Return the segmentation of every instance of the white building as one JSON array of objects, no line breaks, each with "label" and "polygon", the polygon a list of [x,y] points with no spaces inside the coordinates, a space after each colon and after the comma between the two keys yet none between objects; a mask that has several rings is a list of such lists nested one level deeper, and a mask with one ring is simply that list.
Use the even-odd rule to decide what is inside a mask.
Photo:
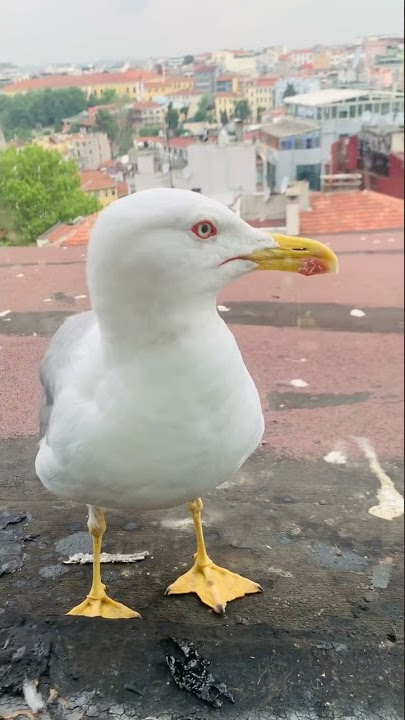
[{"label": "white building", "polygon": [[361,89],[338,89],[326,89],[311,93],[284,98],[284,104],[290,117],[313,120],[320,124],[320,141],[322,153],[322,172],[328,173],[331,160],[331,147],[342,135],[356,135],[365,122],[380,122],[385,120],[388,124],[403,125],[404,117],[404,94],[390,91],[377,91]]},{"label": "white building", "polygon": [[272,124],[262,126],[259,132],[259,141],[257,145],[257,152],[259,160],[259,166],[263,168],[263,188],[280,193],[284,191],[288,184],[296,180],[301,181],[307,181],[311,190],[319,190],[321,175],[321,152],[320,125],[312,121],[289,118],[283,118]]},{"label": "white building", "polygon": [[230,205],[237,195],[243,192],[255,192],[257,187],[256,164],[256,154],[254,146],[250,144],[238,143],[220,145],[207,143],[196,143],[188,147],[188,164],[184,174],[188,184],[189,189],[198,188],[204,194]]}]

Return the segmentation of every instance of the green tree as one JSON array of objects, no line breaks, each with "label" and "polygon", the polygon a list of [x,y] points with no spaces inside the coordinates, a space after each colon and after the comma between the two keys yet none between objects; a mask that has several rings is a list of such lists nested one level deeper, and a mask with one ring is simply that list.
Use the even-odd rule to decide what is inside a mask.
[{"label": "green tree", "polygon": [[183,106],[180,110],[180,115],[182,115],[187,121],[189,110],[189,106]]},{"label": "green tree", "polygon": [[115,89],[106,89],[102,94],[99,104],[112,104],[118,101],[119,98]]},{"label": "green tree", "polygon": [[79,174],[73,160],[65,160],[57,150],[46,150],[35,143],[19,150],[11,145],[0,153],[0,192],[2,203],[2,211],[0,220],[2,239],[7,243],[26,244],[34,241],[46,230],[59,221],[70,221],[79,216],[85,216],[99,209],[98,201],[81,191]]},{"label": "green tree", "polygon": [[228,115],[226,111],[221,111],[220,116],[220,121],[222,125],[227,125],[229,121]]},{"label": "green tree", "polygon": [[119,132],[119,128],[117,120],[115,116],[111,114],[108,110],[104,109],[100,109],[96,116],[96,122],[97,126],[96,130],[98,130],[106,133],[110,142],[115,143],[118,141]]},{"label": "green tree", "polygon": [[287,85],[283,93],[282,98],[283,99],[294,96],[297,94],[296,90],[293,84],[294,83],[287,83]]},{"label": "green tree", "polygon": [[234,116],[242,121],[246,121],[250,117],[251,113],[249,105],[247,100],[239,100],[235,105]]},{"label": "green tree", "polygon": [[60,90],[53,90],[49,89],[12,96],[0,95],[0,122],[7,140],[16,136],[21,138],[21,131],[57,126],[65,118],[75,116],[87,108],[86,96],[80,88],[67,88]]},{"label": "green tree", "polygon": [[157,127],[144,127],[139,130],[139,137],[150,137],[159,136],[159,131],[161,130]]},{"label": "green tree", "polygon": [[166,122],[168,129],[174,132],[176,131],[179,123],[179,113],[173,106],[172,102],[170,102],[166,114]]},{"label": "green tree", "polygon": [[265,110],[265,108],[261,106],[260,105],[257,109],[257,122],[261,122],[261,118],[263,113]]}]

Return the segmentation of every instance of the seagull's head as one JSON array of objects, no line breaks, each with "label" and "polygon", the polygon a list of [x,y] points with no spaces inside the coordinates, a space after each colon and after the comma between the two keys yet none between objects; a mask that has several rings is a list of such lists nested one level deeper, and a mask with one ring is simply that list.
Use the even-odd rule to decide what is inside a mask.
[{"label": "seagull's head", "polygon": [[337,259],[332,250],[320,242],[275,234],[270,235],[247,224],[232,211],[219,203],[198,193],[184,190],[161,188],[138,192],[115,202],[101,213],[93,231],[89,247],[88,270],[90,290],[92,294],[113,283],[118,294],[127,288],[126,299],[130,298],[132,290],[146,298],[153,296],[187,298],[208,292],[215,294],[233,280],[245,274],[259,270],[283,270],[307,275],[311,275],[337,271]]}]

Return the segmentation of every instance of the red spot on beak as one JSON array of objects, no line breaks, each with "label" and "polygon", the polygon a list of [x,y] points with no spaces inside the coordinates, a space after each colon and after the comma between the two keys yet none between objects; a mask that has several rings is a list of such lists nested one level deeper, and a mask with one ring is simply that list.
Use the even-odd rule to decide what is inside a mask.
[{"label": "red spot on beak", "polygon": [[307,258],[302,261],[300,266],[299,273],[305,276],[310,276],[320,274],[324,274],[328,272],[328,268],[327,264],[324,259],[318,258]]}]

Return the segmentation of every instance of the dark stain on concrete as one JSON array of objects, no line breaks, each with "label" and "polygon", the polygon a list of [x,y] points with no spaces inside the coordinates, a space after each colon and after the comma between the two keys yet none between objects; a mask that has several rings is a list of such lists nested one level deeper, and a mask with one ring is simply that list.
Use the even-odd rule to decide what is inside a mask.
[{"label": "dark stain on concrete", "polygon": [[307,392],[297,392],[293,391],[283,392],[274,391],[269,394],[269,407],[273,410],[280,410],[303,409],[307,410],[335,406],[354,404],[367,401],[373,395],[369,392],[358,392],[350,394],[334,393],[311,394]]},{"label": "dark stain on concrete", "polygon": [[65,305],[73,305],[76,303],[75,298],[69,295],[62,291],[60,291],[53,294],[52,297],[55,301]]},{"label": "dark stain on concrete", "polygon": [[[228,312],[219,312],[226,323],[258,326],[293,327],[338,331],[378,333],[403,333],[403,310],[399,308],[368,308],[365,317],[357,318],[349,315],[354,306],[321,303],[305,304],[273,302],[231,302],[227,304]],[[72,312],[63,310],[58,311],[30,312],[11,312],[5,318],[1,318],[0,326],[2,334],[32,335],[35,331],[37,335],[52,335],[60,325]]]}]

